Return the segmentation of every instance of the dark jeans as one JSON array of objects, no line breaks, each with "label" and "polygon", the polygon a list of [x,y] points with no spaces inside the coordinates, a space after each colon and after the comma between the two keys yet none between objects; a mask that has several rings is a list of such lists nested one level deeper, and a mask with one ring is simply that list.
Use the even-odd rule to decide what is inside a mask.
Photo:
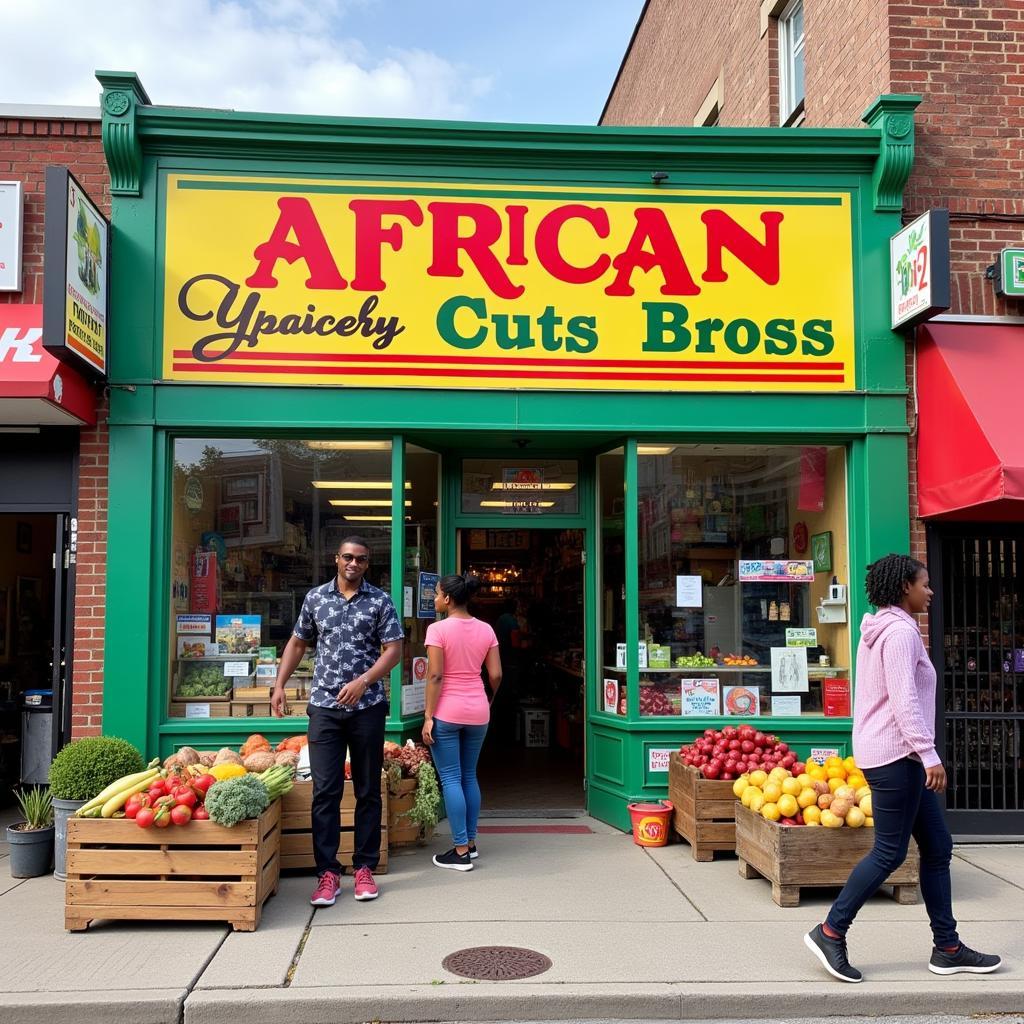
[{"label": "dark jeans", "polygon": [[827,917],[828,926],[844,936],[863,904],[906,858],[911,834],[917,843],[920,853],[920,886],[932,929],[934,944],[938,947],[955,947],[959,941],[952,909],[950,870],[952,843],[940,798],[935,792],[925,789],[925,770],[919,760],[905,758],[884,766],[863,770],[871,790],[874,825],[874,847],[854,869]]},{"label": "dark jeans", "polygon": [[308,707],[309,723],[308,732],[310,765],[313,783],[312,812],[312,837],[317,872],[331,871],[341,874],[341,867],[337,858],[340,830],[340,804],[345,785],[344,768],[347,750],[351,764],[351,779],[355,796],[353,868],[365,866],[374,871],[378,864],[381,838],[382,806],[380,777],[383,763],[383,747],[388,704],[382,702],[360,711],[347,712],[337,708]]}]

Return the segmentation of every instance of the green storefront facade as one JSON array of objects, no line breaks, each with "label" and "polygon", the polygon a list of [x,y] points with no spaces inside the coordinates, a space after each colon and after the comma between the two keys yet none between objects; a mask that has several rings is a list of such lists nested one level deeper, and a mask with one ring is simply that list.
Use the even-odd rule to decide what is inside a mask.
[{"label": "green storefront facade", "polygon": [[[691,599],[671,596],[672,578],[695,580],[708,609],[716,587],[735,595],[738,621],[760,606],[758,628],[814,625],[812,591],[795,587],[743,605],[741,559],[806,559],[806,533],[830,531],[829,568],[815,580],[815,601],[834,574],[849,587],[842,634],[828,634],[834,672],[847,678],[864,602],[860,568],[882,553],[909,547],[906,379],[904,340],[889,329],[888,239],[900,226],[902,191],[912,161],[914,97],[881,97],[855,130],[570,128],[293,117],[153,106],[135,75],[102,72],[104,141],[112,182],[110,465],[104,729],[163,756],[185,742],[204,749],[238,744],[252,731],[279,738],[304,730],[304,721],[249,715],[186,717],[169,700],[176,669],[174,614],[196,611],[181,586],[181,484],[193,488],[189,510],[214,503],[227,566],[239,561],[248,476],[264,481],[243,458],[232,478],[239,502],[184,459],[212,439],[259,439],[260,460],[350,444],[391,459],[374,492],[390,533],[374,559],[408,625],[411,569],[448,572],[465,567],[466,538],[472,531],[547,530],[579,539],[581,636],[568,638],[579,677],[586,810],[625,828],[627,798],[664,796],[667,776],[657,754],[723,720],[728,677],[719,671],[718,715],[680,715],[677,659],[713,638]],[[252,296],[270,310],[276,284],[298,270],[288,295],[303,296],[306,337],[317,333],[313,320],[343,298],[353,321],[328,339],[328,320],[308,347],[312,368],[278,352],[275,372],[258,378],[260,352],[296,351],[285,330],[260,338],[197,297],[212,281],[230,297]],[[772,714],[766,647],[759,665],[762,725],[789,740],[803,757],[816,747],[850,753],[850,717],[818,710]],[[299,536],[297,505],[286,496],[272,552],[249,605],[267,607],[257,591],[285,592],[283,565],[315,540]],[[411,462],[430,458],[437,472],[428,555],[409,562],[416,509],[406,516]],[[389,735],[398,740],[418,735],[422,715],[396,696],[408,685],[411,650],[392,675]],[[556,280],[555,298],[582,290],[592,308],[531,307],[532,326],[514,325],[515,304]],[[335,244],[342,230],[324,220],[335,201],[357,217],[356,270]],[[183,347],[215,320],[237,348],[222,360]],[[496,466],[499,501],[469,502],[470,466]],[[517,484],[509,473],[530,465],[571,467],[572,482]],[[829,467],[823,510],[809,512],[804,490],[825,478],[800,464],[816,450]],[[704,224],[705,236],[658,234],[670,217],[636,212],[648,207]],[[772,231],[791,227],[797,241],[770,265]],[[697,324],[704,300],[720,302],[717,325]],[[659,687],[672,712],[641,713]],[[768,499],[760,483],[768,465],[781,481]],[[357,286],[380,299],[376,312],[352,298]],[[315,512],[316,544],[335,537]],[[245,264],[249,293],[227,266]],[[744,205],[763,212],[740,231]],[[662,642],[672,661],[652,674]],[[815,372],[814,360],[829,356],[833,374]],[[775,286],[786,294],[778,310],[769,307]],[[361,196],[385,205],[357,208]]]}]

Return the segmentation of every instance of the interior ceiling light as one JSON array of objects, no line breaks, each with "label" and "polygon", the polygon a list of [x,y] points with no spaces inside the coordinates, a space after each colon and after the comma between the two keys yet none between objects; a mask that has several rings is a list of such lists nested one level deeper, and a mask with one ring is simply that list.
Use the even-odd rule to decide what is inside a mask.
[{"label": "interior ceiling light", "polygon": [[[349,489],[390,490],[392,485],[389,481],[348,481],[315,480],[311,481],[313,487],[319,489]],[[406,490],[411,490],[411,482],[406,481],[404,486]]]},{"label": "interior ceiling light", "polygon": [[[334,507],[384,507],[389,508],[393,505],[389,499],[330,499],[329,504]],[[412,502],[407,499],[404,503],[405,507],[410,507]]]},{"label": "interior ceiling light", "polygon": [[524,500],[523,502],[509,501],[487,501],[485,500],[480,502],[480,507],[487,508],[513,508],[528,503],[537,507],[544,508],[550,508],[554,506],[556,502],[546,501],[540,501]]},{"label": "interior ceiling light", "polygon": [[676,445],[638,445],[637,449],[638,455],[664,455],[673,453],[676,449]]},{"label": "interior ceiling light", "polygon": [[306,446],[313,450],[362,451],[389,451],[392,443],[388,441],[356,441],[305,441]]},{"label": "interior ceiling light", "polygon": [[567,491],[575,488],[576,484],[573,482],[547,482],[532,484],[505,483],[492,481],[491,490],[509,490],[513,491],[532,490]]}]

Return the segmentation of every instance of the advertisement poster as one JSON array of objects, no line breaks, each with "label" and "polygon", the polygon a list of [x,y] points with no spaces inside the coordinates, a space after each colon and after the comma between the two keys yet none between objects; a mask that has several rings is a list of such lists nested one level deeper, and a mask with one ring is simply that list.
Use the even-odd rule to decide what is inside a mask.
[{"label": "advertisement poster", "polygon": [[217,657],[220,653],[220,649],[218,644],[204,637],[178,636],[177,641],[177,658],[181,659]]},{"label": "advertisement poster", "polygon": [[720,712],[720,684],[718,678],[694,679],[683,678],[681,682],[682,690],[682,699],[681,712],[683,716],[717,716]]},{"label": "advertisement poster", "polygon": [[723,696],[723,711],[726,716],[760,717],[760,687],[752,686],[731,685],[724,687]]},{"label": "advertisement poster", "polygon": [[417,591],[417,618],[426,619],[432,619],[436,618],[434,603],[436,588],[439,581],[439,574],[435,573],[420,572],[418,576]]},{"label": "advertisement poster", "polygon": [[739,582],[772,582],[809,583],[814,581],[814,562],[809,560],[739,560]]},{"label": "advertisement poster", "polygon": [[412,682],[401,687],[401,714],[406,715],[421,713],[425,710],[425,699],[426,673],[424,668],[422,677],[417,678],[414,668]]},{"label": "advertisement poster", "polygon": [[785,633],[787,647],[814,647],[818,645],[816,628],[811,627],[809,628],[786,628]]},{"label": "advertisement poster", "polygon": [[190,635],[210,637],[212,632],[212,617],[208,614],[181,614],[176,616],[176,635]]},{"label": "advertisement poster", "polygon": [[822,681],[822,692],[823,712],[825,717],[849,717],[851,713],[851,704],[850,683],[848,679],[840,678],[827,678]]},{"label": "advertisement poster", "polygon": [[702,608],[702,601],[703,578],[699,576],[687,575],[676,576],[676,606],[683,608]]},{"label": "advertisement poster", "polygon": [[618,714],[619,690],[619,682],[615,679],[605,678],[603,681],[603,708],[606,713],[614,714]]},{"label": "advertisement poster", "polygon": [[773,693],[807,693],[809,689],[807,652],[805,647],[772,647],[771,652],[771,680]]},{"label": "advertisement poster", "polygon": [[215,638],[225,654],[258,654],[261,640],[261,615],[217,615],[216,620],[216,631]]},{"label": "advertisement poster", "polygon": [[190,608],[193,613],[205,613],[207,620],[216,609],[218,597],[218,566],[216,552],[197,550],[192,555],[190,594]]}]

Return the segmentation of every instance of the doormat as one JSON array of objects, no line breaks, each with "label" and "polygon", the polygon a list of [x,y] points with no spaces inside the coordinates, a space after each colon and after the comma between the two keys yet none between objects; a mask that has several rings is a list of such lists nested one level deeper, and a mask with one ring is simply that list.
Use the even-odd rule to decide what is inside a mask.
[{"label": "doormat", "polygon": [[497,834],[592,834],[592,829],[587,825],[527,825],[495,825],[489,826],[481,825],[477,828],[478,833]]}]

